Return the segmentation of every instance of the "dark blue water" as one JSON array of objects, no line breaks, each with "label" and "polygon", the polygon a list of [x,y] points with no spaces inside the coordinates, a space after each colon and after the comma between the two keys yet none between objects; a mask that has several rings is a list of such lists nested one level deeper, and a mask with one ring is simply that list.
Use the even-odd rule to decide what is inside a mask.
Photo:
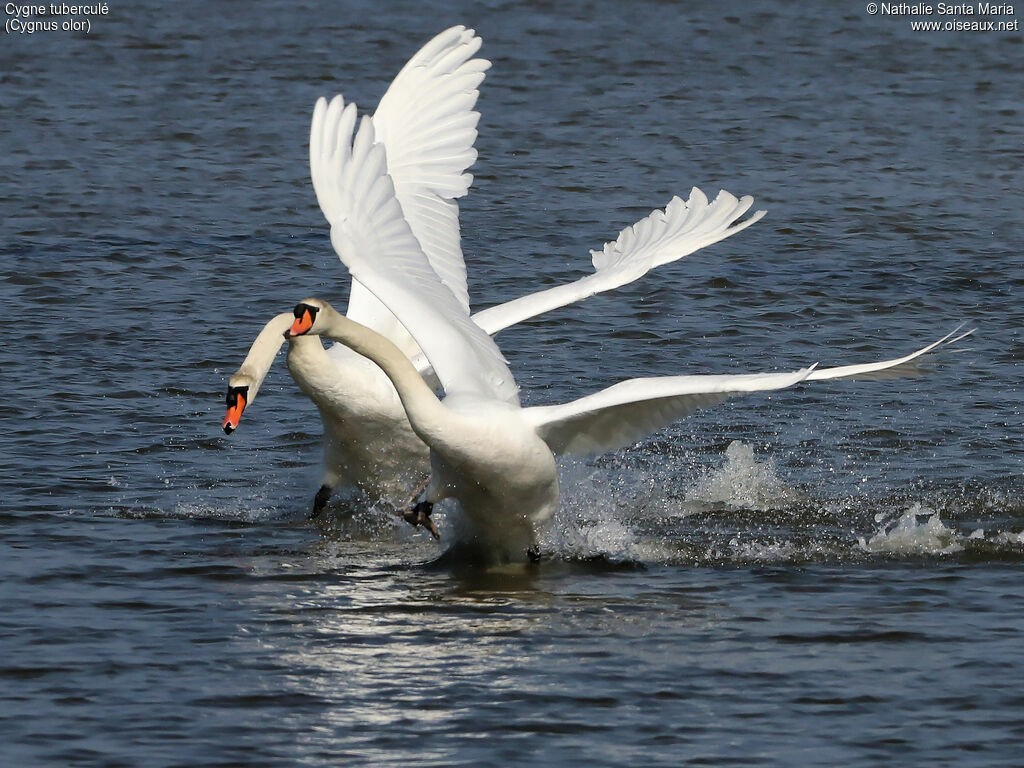
[{"label": "dark blue water", "polygon": [[[638,3],[112,3],[88,33],[5,34],[0,49],[0,266],[2,270],[0,603],[0,753],[9,765],[467,765],[1018,766],[1024,683],[1024,432],[1021,403],[1024,145],[1021,33],[911,32],[908,17],[868,16],[861,4]],[[563,464],[564,506],[544,541],[552,558],[523,574],[488,573],[442,558],[437,544],[357,501],[336,503],[333,522],[316,528],[303,520],[318,482],[319,418],[279,364],[236,435],[222,435],[223,389],[263,321],[312,294],[343,304],[348,289],[307,178],[307,123],[315,97],[340,91],[370,110],[405,60],[432,35],[455,22],[475,26],[494,65],[481,89],[478,179],[461,208],[471,290],[479,308],[587,273],[588,251],[692,185],[754,195],[770,215],[747,231],[619,291],[523,324],[498,336],[530,403],[562,402],[627,377],[693,372],[737,372],[872,360],[909,352],[966,321],[980,330],[920,379],[828,383],[738,400],[691,417],[616,455]]]}]

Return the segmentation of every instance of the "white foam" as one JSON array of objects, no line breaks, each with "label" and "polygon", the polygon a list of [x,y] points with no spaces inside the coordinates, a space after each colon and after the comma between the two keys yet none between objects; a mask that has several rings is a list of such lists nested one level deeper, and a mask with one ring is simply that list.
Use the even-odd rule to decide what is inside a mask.
[{"label": "white foam", "polygon": [[1024,544],[1024,532],[1015,533],[1009,532],[1000,532],[995,536],[993,540],[998,543],[1004,544],[1017,545]]},{"label": "white foam", "polygon": [[799,501],[801,495],[780,477],[771,459],[758,460],[755,456],[753,447],[740,441],[732,441],[725,451],[725,463],[718,469],[708,471],[687,494],[687,501],[694,503],[723,504],[732,509],[766,510],[775,509]]},{"label": "white foam", "polygon": [[562,460],[560,466],[561,504],[552,521],[540,537],[541,551],[569,558],[586,558],[601,556],[614,560],[664,560],[667,556],[658,542],[647,540],[633,528],[641,520],[664,517],[672,506],[660,477],[655,473],[621,465],[596,467],[572,460]]},{"label": "white foam", "polygon": [[882,528],[867,540],[862,537],[857,538],[861,549],[874,553],[897,554],[947,554],[962,551],[964,547],[957,532],[943,524],[937,511],[916,503],[890,525],[883,521]]},{"label": "white foam", "polygon": [[732,549],[728,559],[744,562],[775,563],[784,563],[806,556],[802,548],[793,542],[785,541],[764,541],[752,540],[744,541],[737,535],[730,540],[729,544]]},{"label": "white foam", "polygon": [[244,505],[240,502],[231,506],[213,504],[201,502],[179,502],[170,510],[165,513],[167,517],[188,519],[234,521],[250,523],[258,523],[273,519],[279,514],[270,506],[256,504],[250,500],[249,504]]}]

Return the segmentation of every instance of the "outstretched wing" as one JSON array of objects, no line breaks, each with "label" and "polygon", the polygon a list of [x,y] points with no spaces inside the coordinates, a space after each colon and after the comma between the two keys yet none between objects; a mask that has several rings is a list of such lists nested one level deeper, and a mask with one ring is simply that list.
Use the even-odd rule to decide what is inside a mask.
[{"label": "outstretched wing", "polygon": [[783,389],[806,379],[814,368],[807,368],[795,372],[759,374],[675,376],[628,380],[586,397],[561,405],[524,408],[524,414],[534,424],[538,434],[556,454],[592,454],[615,450],[631,443],[658,429],[699,409],[717,404],[733,396],[753,392]]},{"label": "outstretched wing", "polygon": [[741,222],[740,218],[753,206],[753,197],[747,196],[738,199],[728,192],[722,190],[710,204],[703,192],[694,186],[687,201],[675,196],[664,210],[656,210],[640,221],[622,230],[615,242],[607,243],[601,251],[591,251],[595,272],[575,282],[554,287],[473,314],[474,321],[492,335],[513,324],[551,310],[627,284],[641,277],[655,267],[674,261],[741,231],[762,218],[766,211],[759,211]]},{"label": "outstretched wing", "polygon": [[959,327],[942,338],[906,356],[883,361],[822,369],[814,367],[791,373],[685,376],[630,380],[567,404],[525,409],[541,436],[556,453],[587,454],[615,450],[698,409],[714,405],[738,394],[782,388],[804,381],[850,378],[891,378],[917,374],[916,364],[927,354],[954,343],[973,333],[973,329],[961,333]]},{"label": "outstretched wing", "polygon": [[433,270],[403,214],[387,169],[385,146],[374,141],[374,127],[370,118],[363,118],[353,140],[357,109],[337,95],[329,105],[321,98],[314,109],[309,151],[318,158],[312,173],[319,203],[331,225],[331,241],[342,261],[356,278],[398,318],[426,354],[448,395],[458,392],[496,398],[510,402],[518,402],[517,386],[495,342],[469,319],[468,311]]}]

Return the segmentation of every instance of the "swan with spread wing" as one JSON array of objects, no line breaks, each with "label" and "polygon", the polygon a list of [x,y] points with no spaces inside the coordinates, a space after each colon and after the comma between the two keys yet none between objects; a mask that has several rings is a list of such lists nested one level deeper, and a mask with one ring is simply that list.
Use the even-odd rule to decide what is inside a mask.
[{"label": "swan with spread wing", "polygon": [[[906,366],[941,344],[955,341],[954,333],[904,358],[821,370],[812,365],[794,372],[660,377],[625,381],[589,396],[561,405],[521,408],[515,380],[494,340],[471,318],[464,304],[436,272],[405,218],[388,171],[385,144],[375,141],[373,121],[364,117],[356,128],[356,107],[337,98],[329,105],[321,98],[314,111],[311,133],[311,153],[315,191],[331,227],[331,243],[354,277],[396,315],[429,360],[446,395],[440,400],[402,349],[379,332],[337,312],[325,301],[307,298],[295,307],[289,338],[320,334],[339,342],[378,365],[393,384],[413,431],[430,449],[431,477],[422,501],[415,506],[419,521],[428,523],[432,505],[446,498],[456,498],[470,526],[464,535],[480,546],[493,562],[518,562],[534,551],[538,529],[553,516],[559,500],[555,455],[565,453],[590,454],[617,449],[691,412],[739,394],[780,389],[806,381],[867,375]],[[673,211],[657,212],[628,230],[604,254],[626,253],[672,228]]]},{"label": "swan with spread wing", "polygon": [[[468,314],[469,302],[456,199],[466,195],[473,177],[465,171],[475,160],[478,88],[490,63],[474,56],[482,41],[473,31],[457,25],[436,36],[409,61],[389,87],[372,118],[375,141],[384,147],[383,155],[399,217],[415,239],[433,272],[454,296],[462,312]],[[428,449],[411,428],[397,392],[378,366],[340,343],[325,349],[317,336],[291,338],[286,361],[295,382],[319,409],[324,429],[324,459],[321,486],[313,501],[313,516],[319,513],[338,484],[358,487],[373,499],[401,505],[428,471]],[[652,268],[678,259],[745,229],[763,216],[763,210],[743,219],[754,202],[749,196],[738,199],[724,190],[711,202],[695,187],[686,201],[675,197],[667,207],[624,231],[618,240],[592,255],[595,273],[476,313],[471,318],[480,329],[492,335],[520,321],[636,280]],[[229,380],[226,415],[222,425],[228,435],[238,427],[243,412],[254,400],[281,346],[293,318],[288,313],[272,318],[255,339],[243,364]],[[418,344],[392,312],[354,277],[346,316],[386,337],[416,363],[418,372],[435,385],[433,373]],[[322,180],[334,171],[324,167],[323,140],[334,141],[328,132],[351,130],[355,112],[344,110],[340,97],[330,104],[318,104],[316,121],[327,131],[314,131],[310,145],[311,171],[321,207],[329,220],[341,204],[331,186]]]}]

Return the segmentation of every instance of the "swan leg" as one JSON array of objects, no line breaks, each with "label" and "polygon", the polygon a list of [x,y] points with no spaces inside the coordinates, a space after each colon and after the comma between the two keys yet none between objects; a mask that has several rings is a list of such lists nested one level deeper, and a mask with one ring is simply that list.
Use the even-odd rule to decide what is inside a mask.
[{"label": "swan leg", "polygon": [[417,499],[428,487],[430,479],[429,474],[416,488],[410,496],[407,502],[403,505],[402,509],[405,510],[412,508],[415,504]]},{"label": "swan leg", "polygon": [[333,490],[331,486],[325,484],[319,489],[314,497],[312,511],[307,519],[315,519],[321,514],[329,499]]},{"label": "swan leg", "polygon": [[440,539],[440,535],[430,517],[434,505],[430,502],[424,500],[404,509],[401,514],[404,520],[414,527],[421,525],[427,529],[435,539]]}]

